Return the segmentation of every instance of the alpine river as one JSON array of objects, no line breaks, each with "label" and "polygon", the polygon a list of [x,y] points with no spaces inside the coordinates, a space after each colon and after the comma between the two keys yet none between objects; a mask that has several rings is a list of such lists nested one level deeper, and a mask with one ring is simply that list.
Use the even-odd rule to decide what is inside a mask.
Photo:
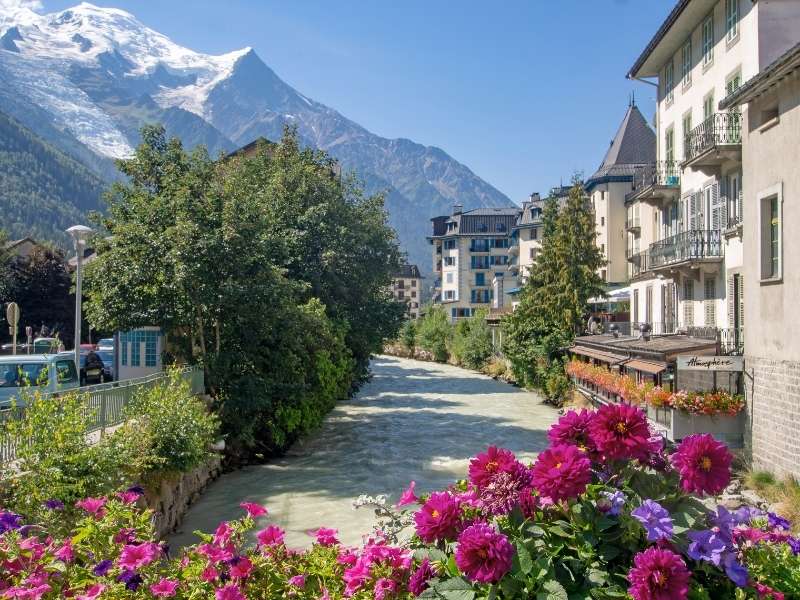
[{"label": "alpine river", "polygon": [[337,528],[342,543],[355,546],[372,528],[374,516],[369,508],[354,510],[351,502],[361,494],[387,494],[393,503],[412,478],[417,482],[417,494],[443,489],[455,480],[464,477],[471,457],[492,445],[508,448],[526,463],[547,446],[546,431],[558,417],[557,410],[542,403],[540,396],[476,373],[448,365],[384,356],[372,360],[372,378],[355,397],[336,406],[317,432],[295,445],[286,455],[267,464],[247,467],[220,477],[191,508],[178,531],[169,538],[174,548],[197,542],[193,530],[212,531],[221,521],[241,517],[240,501],[250,501],[266,505],[270,515],[260,518],[259,528],[274,522],[285,529],[287,547],[308,547],[314,539],[307,532],[323,526]]}]

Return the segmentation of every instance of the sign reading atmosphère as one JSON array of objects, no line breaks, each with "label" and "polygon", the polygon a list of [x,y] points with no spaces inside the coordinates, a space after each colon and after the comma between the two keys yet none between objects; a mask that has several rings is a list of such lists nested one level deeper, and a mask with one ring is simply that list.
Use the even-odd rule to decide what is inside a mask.
[{"label": "sign reading atmosph\u00e8re", "polygon": [[741,356],[709,356],[688,355],[677,357],[677,369],[680,371],[705,371],[734,372],[743,371],[744,365],[744,358]]}]

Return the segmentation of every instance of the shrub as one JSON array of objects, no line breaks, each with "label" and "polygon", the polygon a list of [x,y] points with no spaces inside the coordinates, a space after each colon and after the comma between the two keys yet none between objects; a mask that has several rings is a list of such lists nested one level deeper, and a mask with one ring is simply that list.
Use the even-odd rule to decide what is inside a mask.
[{"label": "shrub", "polygon": [[138,392],[126,409],[127,422],[112,437],[145,440],[147,448],[147,463],[139,474],[146,475],[161,472],[188,472],[203,463],[209,457],[209,447],[218,433],[218,418],[209,412],[204,402],[192,394],[189,384],[177,369],[169,371],[167,381]]},{"label": "shrub", "polygon": [[562,406],[568,394],[572,387],[572,383],[566,375],[564,371],[563,365],[560,361],[556,360],[549,366],[546,377],[544,390],[547,401],[556,406]]},{"label": "shrub", "polygon": [[444,308],[437,306],[431,306],[427,311],[418,324],[417,333],[420,345],[424,349],[432,353],[436,361],[441,362],[446,362],[448,358],[448,347],[453,336],[452,328]]},{"label": "shrub", "polygon": [[415,351],[417,339],[417,328],[416,323],[412,320],[407,320],[402,327],[400,331],[400,340],[402,344],[409,353],[412,358],[413,358]]},{"label": "shrub", "polygon": [[507,372],[507,368],[505,359],[496,356],[491,358],[486,364],[484,369],[486,374],[494,378],[503,378]]},{"label": "shrub", "polygon": [[456,325],[451,344],[451,354],[456,363],[477,370],[482,368],[493,353],[491,330],[485,320],[487,312],[484,308],[476,311],[472,317],[458,321]]}]

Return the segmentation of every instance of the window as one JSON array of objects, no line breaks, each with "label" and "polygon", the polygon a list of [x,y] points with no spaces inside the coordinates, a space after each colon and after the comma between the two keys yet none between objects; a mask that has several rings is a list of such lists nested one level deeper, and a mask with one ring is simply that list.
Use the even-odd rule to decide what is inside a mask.
[{"label": "window", "polygon": [[417,287],[417,281],[416,279],[412,279],[411,282],[411,287]]},{"label": "window", "polygon": [[446,282],[449,284],[453,283],[453,274],[454,273],[450,272],[446,274]]},{"label": "window", "polygon": [[485,284],[485,274],[483,273],[476,273],[475,276],[475,285],[478,286],[484,286]]},{"label": "window", "polygon": [[692,117],[691,110],[683,115],[682,122],[682,129],[684,144],[684,158],[686,158],[690,143],[688,139],[690,133],[692,129]]},{"label": "window", "polygon": [[692,47],[691,38],[688,38],[682,48],[682,84],[684,88],[689,86],[691,84],[692,56]]},{"label": "window", "polygon": [[605,226],[605,217],[603,216],[601,216],[601,226]]},{"label": "window", "polygon": [[529,255],[531,260],[535,260],[536,257],[538,252],[537,253],[537,248],[531,248],[530,251]]},{"label": "window", "polygon": [[601,244],[601,252],[604,256],[605,255],[605,243]]},{"label": "window", "polygon": [[444,257],[444,265],[447,266],[454,266],[455,264],[455,257],[449,256],[448,257]]},{"label": "window", "polygon": [[685,279],[683,285],[683,319],[685,327],[692,327],[694,324],[694,280],[690,279]]},{"label": "window", "polygon": [[471,256],[471,269],[487,269],[489,266],[489,262],[490,256]]},{"label": "window", "polygon": [[75,365],[73,360],[64,360],[62,361],[57,361],[56,364],[57,380],[59,384],[64,384],[77,381],[78,377],[76,370]]},{"label": "window", "polygon": [[451,250],[456,248],[456,240],[452,239],[450,239],[444,241],[444,249],[447,250]]},{"label": "window", "polygon": [[396,285],[398,289],[404,289],[404,280],[401,279],[396,281]]},{"label": "window", "polygon": [[502,278],[504,277],[504,273],[502,272],[495,272],[495,274],[494,274],[496,278]]},{"label": "window", "polygon": [[415,291],[411,291],[411,298],[416,298],[417,296],[417,292]]},{"label": "window", "polygon": [[639,322],[639,290],[634,288],[633,295],[633,313],[632,315],[634,324]]},{"label": "window", "polygon": [[716,282],[715,278],[708,276],[704,282],[705,293],[704,300],[704,326],[709,327],[716,327]]},{"label": "window", "polygon": [[470,251],[475,252],[488,252],[490,248],[490,239],[473,239],[470,244]]},{"label": "window", "polygon": [[762,265],[761,280],[776,280],[782,278],[782,220],[781,201],[778,194],[773,194],[761,200],[761,261]]},{"label": "window", "polygon": [[667,103],[672,103],[674,96],[673,92],[674,84],[674,63],[672,59],[665,65],[664,76],[664,80],[665,84],[664,95]]},{"label": "window", "polygon": [[455,298],[455,291],[453,290],[447,290],[444,292],[444,296],[445,300],[454,300]]},{"label": "window", "polygon": [[533,229],[532,227],[530,238],[532,240],[537,240],[538,238],[538,228],[534,227]]},{"label": "window", "polygon": [[703,102],[703,117],[704,121],[705,121],[712,117],[714,113],[714,95],[713,91],[704,97]]},{"label": "window", "polygon": [[652,309],[653,291],[652,286],[647,286],[645,292],[645,323],[652,323]]},{"label": "window", "polygon": [[398,293],[398,298],[400,299],[404,299],[405,297],[405,292],[402,290],[401,289]]},{"label": "window", "polygon": [[671,125],[666,131],[665,136],[665,160],[669,163],[674,162],[674,129]]},{"label": "window", "polygon": [[602,269],[601,272],[601,278],[603,281],[607,281],[607,271],[606,269]]},{"label": "window", "polygon": [[138,331],[133,331],[128,334],[131,341],[131,351],[130,366],[135,367],[141,367],[141,349],[140,345],[142,332]]},{"label": "window", "polygon": [[726,37],[727,41],[731,41],[736,38],[738,34],[739,12],[739,0],[726,0]]},{"label": "window", "polygon": [[702,27],[702,58],[703,66],[707,66],[713,62],[714,32],[713,13],[704,20]]}]

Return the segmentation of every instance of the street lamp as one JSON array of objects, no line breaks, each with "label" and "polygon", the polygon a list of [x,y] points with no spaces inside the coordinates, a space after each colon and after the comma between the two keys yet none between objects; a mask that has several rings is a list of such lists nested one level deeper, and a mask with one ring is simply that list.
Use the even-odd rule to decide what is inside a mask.
[{"label": "street lamp", "polygon": [[82,316],[82,265],[83,257],[86,241],[93,231],[91,228],[83,225],[75,225],[65,231],[73,238],[76,252],[76,299],[75,322],[74,348],[76,369],[80,370],[80,343]]}]

